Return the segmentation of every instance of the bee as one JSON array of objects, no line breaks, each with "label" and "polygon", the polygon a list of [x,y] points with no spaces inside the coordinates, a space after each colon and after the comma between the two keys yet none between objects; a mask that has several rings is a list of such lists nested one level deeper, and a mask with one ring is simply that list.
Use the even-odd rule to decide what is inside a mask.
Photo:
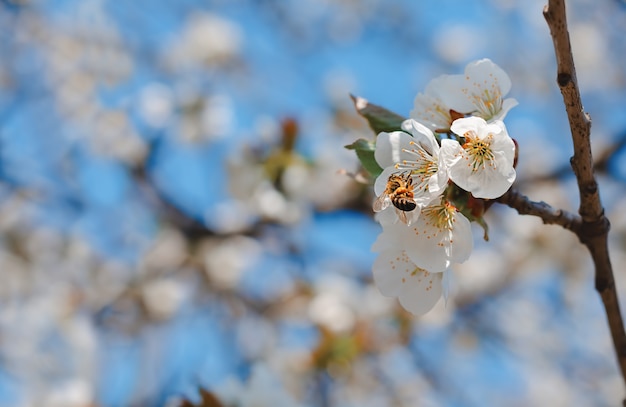
[{"label": "bee", "polygon": [[404,224],[409,224],[409,220],[406,213],[414,210],[418,206],[414,199],[413,186],[410,172],[405,174],[391,174],[388,179],[385,191],[374,201],[373,208],[374,212],[379,212],[387,208],[390,202],[395,207],[399,218]]}]

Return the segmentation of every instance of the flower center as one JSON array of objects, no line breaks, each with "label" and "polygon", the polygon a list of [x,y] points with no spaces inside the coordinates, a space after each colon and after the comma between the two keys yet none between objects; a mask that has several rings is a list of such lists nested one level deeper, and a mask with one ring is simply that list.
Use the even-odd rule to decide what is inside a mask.
[{"label": "flower center", "polygon": [[472,170],[474,172],[480,169],[484,169],[488,166],[495,167],[495,157],[490,147],[493,134],[489,133],[485,139],[479,139],[474,132],[466,132],[464,135],[466,141],[463,146],[464,149],[470,157]]},{"label": "flower center", "polygon": [[414,179],[417,178],[417,182],[414,183],[414,187],[420,190],[428,191],[428,180],[438,172],[438,165],[437,161],[421,144],[411,141],[410,144],[413,148],[409,149],[403,149],[403,151],[414,156],[414,160],[405,160],[395,165],[396,168],[402,170],[409,170]]},{"label": "flower center", "polygon": [[479,112],[481,117],[488,121],[498,114],[502,109],[503,102],[500,89],[495,85],[492,90],[485,89],[482,93],[473,95],[473,102]]},{"label": "flower center", "polygon": [[445,229],[450,231],[453,229],[455,221],[456,207],[446,200],[442,200],[441,204],[429,206],[423,209],[421,216],[428,218],[428,223],[432,223],[433,226],[440,230],[444,230]]}]

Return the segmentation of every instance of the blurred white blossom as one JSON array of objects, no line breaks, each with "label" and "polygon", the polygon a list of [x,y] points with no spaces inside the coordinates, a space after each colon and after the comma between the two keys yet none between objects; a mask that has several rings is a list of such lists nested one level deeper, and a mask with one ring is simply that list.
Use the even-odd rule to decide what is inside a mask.
[{"label": "blurred white blossom", "polygon": [[142,89],[138,97],[138,106],[139,112],[143,119],[151,126],[155,128],[160,128],[165,126],[167,122],[171,119],[174,112],[174,97],[172,89],[166,85],[161,83],[150,83]]},{"label": "blurred white blossom", "polygon": [[140,269],[147,274],[156,273],[168,272],[175,269],[181,265],[188,255],[188,245],[186,240],[179,230],[171,228],[163,228],[150,244],[140,261]]},{"label": "blurred white blossom", "polygon": [[160,320],[164,320],[173,316],[180,308],[188,296],[189,288],[185,286],[184,282],[178,279],[172,278],[163,278],[150,281],[142,286],[142,299],[149,314],[154,318]]},{"label": "blurred white blossom", "polygon": [[261,245],[257,240],[243,236],[237,236],[221,241],[209,241],[205,242],[203,250],[203,258],[207,273],[212,282],[221,288],[232,289],[236,287],[246,269],[252,265],[258,260],[262,253],[263,249]]},{"label": "blurred white blossom", "polygon": [[242,46],[243,36],[241,29],[237,23],[216,14],[203,12],[192,15],[179,37],[174,39],[166,51],[165,59],[170,66],[184,69],[209,67],[227,63],[238,55]]}]

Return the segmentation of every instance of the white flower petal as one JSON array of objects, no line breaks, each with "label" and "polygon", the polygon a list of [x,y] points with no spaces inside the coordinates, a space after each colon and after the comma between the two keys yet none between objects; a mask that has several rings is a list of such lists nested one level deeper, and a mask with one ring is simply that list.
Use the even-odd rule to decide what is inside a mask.
[{"label": "white flower petal", "polygon": [[443,274],[442,279],[442,295],[446,304],[448,299],[450,289],[451,289],[453,279],[453,275],[452,270],[449,269],[440,274]]},{"label": "white flower petal", "polygon": [[434,272],[442,272],[451,265],[451,261],[448,257],[448,250],[441,242],[447,239],[439,233],[432,235],[432,229],[419,223],[419,218],[415,225],[412,229],[415,235],[431,233],[429,236],[422,238],[418,245],[409,250],[408,254],[411,260],[417,264],[421,268]]},{"label": "white flower petal", "polygon": [[492,131],[494,135],[491,147],[494,152],[501,153],[502,157],[509,161],[513,161],[515,157],[515,144],[508,134],[505,127],[503,122],[497,121],[487,126],[492,129],[495,125],[499,129],[493,129]]},{"label": "white flower petal", "polygon": [[467,101],[474,105],[470,111],[461,111],[467,113],[482,117],[488,121],[504,118],[509,109],[515,105],[515,101],[510,101],[504,106],[503,98],[509,91],[511,87],[511,81],[507,74],[497,65],[488,59],[471,62],[466,67],[464,76],[465,82],[460,89]]},{"label": "white flower petal", "polygon": [[495,115],[492,119],[493,120],[503,120],[506,115],[509,111],[512,108],[518,105],[518,103],[516,99],[512,98],[503,99],[501,111]]},{"label": "white flower petal", "polygon": [[388,206],[385,210],[375,213],[375,220],[380,223],[383,228],[388,225],[397,223],[398,219],[394,209],[395,209],[391,204],[389,208]]},{"label": "white flower petal", "polygon": [[460,112],[470,112],[474,110],[474,106],[462,92],[461,90],[465,80],[464,75],[442,75],[430,81],[426,88],[424,93],[419,93],[414,100],[414,108],[410,113],[410,117],[425,125],[432,131],[445,131],[449,128],[452,121],[450,113],[450,109]]},{"label": "white flower petal", "polygon": [[374,191],[377,196],[383,194],[386,188],[389,176],[399,171],[392,165],[387,167],[383,167],[383,171],[376,179],[374,185]]},{"label": "white flower petal", "polygon": [[[410,259],[419,267],[432,272],[443,272],[454,262],[460,263],[467,259],[473,247],[473,240],[469,220],[459,213],[452,209],[449,214],[450,222],[445,219],[437,218],[442,212],[433,208],[442,206],[438,204],[432,207],[424,208],[421,215],[413,225],[397,231],[403,236],[399,239],[404,246]],[[451,228],[445,225],[452,224]]]},{"label": "white flower petal", "polygon": [[410,274],[408,272],[403,279],[398,297],[399,301],[403,308],[415,315],[423,315],[432,309],[441,297],[442,293],[442,281],[443,273],[430,273],[426,271],[421,271]]},{"label": "white flower petal", "polygon": [[448,254],[452,262],[457,263],[462,263],[469,258],[473,249],[473,238],[471,228],[471,222],[461,213],[457,212],[454,221],[453,236],[450,242],[450,250]]},{"label": "white flower petal", "polygon": [[515,154],[515,144],[509,136],[504,125],[500,120],[489,123],[478,117],[471,117],[456,120],[450,128],[457,134],[466,138],[464,146],[450,140],[443,140],[440,152],[448,168],[449,178],[457,185],[463,189],[470,192],[477,198],[492,199],[498,198],[506,192],[515,180],[516,174],[513,166]]},{"label": "white flower petal", "polygon": [[439,150],[438,165],[438,170],[436,174],[429,181],[429,191],[433,197],[440,195],[444,191],[447,186],[449,178],[448,172],[448,168],[446,162],[444,158],[441,154],[441,150]]},{"label": "white flower petal", "polygon": [[383,295],[390,297],[397,297],[400,293],[402,286],[403,280],[417,269],[416,265],[410,261],[404,250],[390,249],[382,252],[375,260],[372,268],[373,272],[374,283]]},{"label": "white flower petal", "polygon": [[[466,75],[446,75],[446,79],[437,83],[439,88],[438,93],[440,98],[447,107],[459,113],[467,114],[471,112],[476,108],[463,90],[466,85]],[[447,129],[451,123],[449,121]]]},{"label": "white flower petal", "polygon": [[[380,252],[391,249],[397,247],[397,243],[396,239],[393,239],[391,234],[385,233],[385,228],[383,228],[383,232],[380,233],[371,248],[371,251],[376,252]],[[394,224],[388,225],[390,226]]]},{"label": "white flower petal", "polygon": [[378,256],[373,265],[373,271],[374,283],[382,294],[389,297],[397,297],[404,308],[415,315],[421,315],[429,311],[438,301],[442,293],[443,273],[433,273],[420,269],[409,259],[404,250],[393,249],[384,251]]},{"label": "white flower petal", "polygon": [[474,171],[470,163],[464,164],[465,160],[462,160],[461,164],[451,167],[449,174],[451,180],[460,187],[465,190],[471,192],[474,197],[486,199],[494,199],[503,195],[510,187],[515,179],[515,171],[512,169],[503,175],[499,169],[492,167],[486,167],[479,171]]},{"label": "white flower petal", "polygon": [[440,155],[445,163],[448,173],[449,173],[451,168],[457,165],[463,158],[464,151],[462,147],[458,141],[450,139],[443,139],[440,151]]},{"label": "white flower petal", "polygon": [[511,82],[509,76],[496,64],[489,59],[482,59],[468,64],[465,69],[465,76],[471,78],[471,80],[474,92],[478,94],[486,90],[493,90],[497,87],[499,93],[503,96],[507,94],[511,88]]},{"label": "white flower petal", "polygon": [[390,133],[382,132],[378,134],[376,141],[376,146],[374,154],[377,163],[383,168],[392,166],[396,163],[401,161],[406,158],[402,152],[402,148],[409,145],[409,142],[413,139],[410,135],[402,131],[396,131]]},{"label": "white flower petal", "polygon": [[[408,227],[400,222],[394,222],[394,223],[383,225],[382,232],[378,236],[371,249],[373,252],[380,252],[391,249],[401,249],[403,245],[402,238],[403,240],[402,231]],[[385,212],[394,209],[388,209],[382,212]]]},{"label": "white flower petal", "polygon": [[427,94],[419,93],[414,100],[414,107],[410,114],[411,118],[425,124],[431,131],[444,130],[450,127],[451,117],[449,111],[449,107],[443,103],[440,99]]},{"label": "white flower petal", "polygon": [[432,131],[421,123],[417,121],[412,119],[408,119],[402,123],[402,129],[408,132],[412,135],[414,139],[413,141],[422,145],[430,155],[435,156],[438,154],[439,146],[436,140]]},{"label": "white flower petal", "polygon": [[452,132],[460,136],[463,136],[467,133],[474,133],[478,135],[483,128],[488,124],[483,118],[475,116],[470,116],[472,117],[463,118],[455,120],[452,124],[450,128]]}]

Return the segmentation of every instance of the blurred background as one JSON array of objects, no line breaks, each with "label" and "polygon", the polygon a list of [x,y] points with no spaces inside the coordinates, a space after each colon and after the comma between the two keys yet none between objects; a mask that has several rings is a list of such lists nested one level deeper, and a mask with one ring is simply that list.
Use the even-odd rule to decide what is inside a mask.
[{"label": "blurred background", "polygon": [[[380,230],[371,214],[372,188],[360,181],[357,157],[342,146],[374,135],[355,112],[348,94],[358,95],[407,117],[415,96],[437,75],[461,73],[467,61],[489,57],[510,75],[513,85],[510,95],[520,102],[507,116],[506,125],[521,147],[516,187],[533,199],[576,212],[579,197],[568,163],[572,150],[562,99],[557,87],[553,45],[541,11],[546,1],[374,0],[1,0],[0,11],[0,406],[88,407],[161,406],[245,407],[284,406],[364,407],[391,406],[617,406],[624,394],[600,298],[594,290],[592,265],[586,251],[571,233],[497,205],[487,213],[491,242],[483,242],[481,227],[475,226],[475,249],[469,261],[455,268],[450,297],[424,317],[415,318],[378,292],[371,280],[371,246]],[[626,298],[626,148],[626,41],[626,3],[614,0],[569,0],[570,29],[583,101],[593,120],[593,142],[603,203],[612,225],[611,252],[621,299]]]}]

